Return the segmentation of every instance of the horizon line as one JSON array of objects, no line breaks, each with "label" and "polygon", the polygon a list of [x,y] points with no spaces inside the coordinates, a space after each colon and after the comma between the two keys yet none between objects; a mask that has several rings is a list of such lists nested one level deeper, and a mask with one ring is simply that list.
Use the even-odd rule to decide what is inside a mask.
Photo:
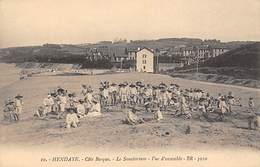
[{"label": "horizon line", "polygon": [[101,42],[107,41],[112,42],[113,45],[115,40],[115,39],[126,40],[128,41],[125,43],[130,43],[130,41],[154,41],[162,39],[199,39],[203,41],[208,40],[216,40],[222,42],[220,43],[237,42],[260,42],[260,40],[222,40],[215,38],[208,38],[190,37],[161,37],[163,38],[159,38],[141,39],[135,39],[119,38],[115,38],[112,40],[101,40],[97,41],[83,42],[74,42],[70,43],[56,42],[45,42],[37,44],[23,44],[13,45],[2,47],[0,47],[0,49],[12,48],[19,47],[24,47],[37,46],[41,46],[45,44],[51,44],[68,45],[75,45],[94,44],[98,44]]}]

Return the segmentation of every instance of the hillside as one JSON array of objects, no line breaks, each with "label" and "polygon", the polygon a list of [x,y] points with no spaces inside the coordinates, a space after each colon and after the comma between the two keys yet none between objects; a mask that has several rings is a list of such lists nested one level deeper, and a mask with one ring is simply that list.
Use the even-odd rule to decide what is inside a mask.
[{"label": "hillside", "polygon": [[168,71],[168,74],[174,77],[185,78],[185,79],[205,81],[209,82],[230,84],[249,87],[260,88],[260,42],[255,42],[257,43],[243,45],[235,49],[225,53],[224,54],[214,58],[212,58],[205,62],[199,64],[198,72],[197,71],[196,65],[192,65],[183,67],[175,70],[176,71]]},{"label": "hillside", "polygon": [[[205,40],[194,38],[161,38],[163,39],[151,40],[131,40],[128,42],[122,42],[102,41],[97,43],[87,44],[80,44],[76,45],[70,44],[45,44],[41,46],[30,46],[18,47],[0,48],[0,59],[2,62],[15,63],[19,63],[27,61],[42,62],[43,60],[49,62],[48,59],[57,58],[57,57],[62,59],[56,60],[51,62],[56,63],[66,63],[63,57],[72,57],[76,58],[72,61],[76,61],[76,63],[82,62],[82,58],[86,55],[87,48],[97,48],[101,47],[107,48],[110,55],[109,56],[113,55],[113,53],[121,52],[119,51],[121,50],[125,51],[125,48],[131,49],[141,47],[146,47],[154,49],[160,49],[171,48],[175,46],[186,46],[209,45],[217,45],[222,44],[226,46],[231,49],[237,48],[243,44],[249,44],[253,43],[249,41],[244,41],[222,42],[218,40]],[[72,63],[71,61],[67,63]]]},{"label": "hillside", "polygon": [[201,65],[201,66],[214,67],[232,67],[230,66],[239,67],[258,68],[260,67],[260,62],[259,64],[260,58],[260,42],[257,42],[253,44],[242,45],[242,46],[238,48],[225,53],[224,54],[214,58],[210,59],[202,64]]}]

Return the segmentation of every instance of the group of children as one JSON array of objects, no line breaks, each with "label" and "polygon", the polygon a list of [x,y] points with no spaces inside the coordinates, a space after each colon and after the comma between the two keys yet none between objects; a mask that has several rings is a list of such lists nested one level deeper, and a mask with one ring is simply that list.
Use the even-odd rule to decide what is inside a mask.
[{"label": "group of children", "polygon": [[23,106],[24,105],[23,102],[23,96],[22,96],[18,94],[19,95],[15,96],[13,100],[11,99],[6,100],[5,103],[4,110],[3,108],[4,114],[4,120],[7,120],[11,122],[11,121],[15,121],[16,122],[20,120],[20,116],[22,112]]},{"label": "group of children", "polygon": [[[217,98],[214,97],[204,90],[196,88],[194,89],[181,89],[179,85],[172,83],[168,85],[164,83],[157,84],[159,85],[145,84],[140,81],[133,83],[124,82],[118,84],[107,81],[102,81],[100,84],[99,91],[95,92],[94,91],[91,86],[83,85],[79,96],[76,93],[70,92],[60,87],[48,94],[43,100],[43,105],[39,107],[35,114],[35,116],[42,118],[46,118],[51,114],[56,114],[58,119],[65,118],[66,128],[77,127],[81,119],[87,117],[97,117],[102,115],[100,110],[107,111],[114,107],[124,109],[128,109],[125,122],[131,124],[136,124],[145,122],[144,120],[138,117],[136,112],[138,107],[145,112],[152,113],[157,121],[163,119],[163,112],[171,112],[175,117],[184,116],[184,118],[191,119],[194,111],[200,111],[201,115],[206,116],[210,113],[217,113],[218,117],[217,120],[223,120],[226,113],[231,113],[234,105],[241,106],[240,102],[240,98],[235,98],[231,91],[226,95],[219,94]],[[15,101],[7,101],[5,105],[5,118],[13,119],[13,120],[18,121],[23,105],[22,96],[19,95],[15,97]],[[252,116],[248,118],[250,126],[259,126],[255,124],[255,108],[253,98],[250,98],[248,106]],[[8,112],[10,116],[6,116]]]},{"label": "group of children", "polygon": [[[201,89],[195,88],[185,89],[181,89],[179,85],[172,83],[168,85],[164,83],[161,83],[157,85],[145,84],[140,81],[133,83],[124,82],[118,84],[105,81],[100,83],[99,93],[100,97],[100,102],[102,105],[102,107],[106,107],[115,106],[123,108],[130,106],[130,110],[126,120],[131,124],[135,124],[142,121],[135,121],[141,119],[137,118],[136,111],[135,107],[143,107],[143,111],[150,112],[154,114],[155,119],[161,120],[163,117],[163,112],[170,112],[176,117],[180,116],[184,116],[185,118],[190,119],[194,111],[199,111],[206,119],[210,113],[217,113],[216,121],[223,121],[226,115],[230,114],[232,111],[234,106],[241,106],[241,98],[235,97],[230,91],[225,95],[219,94],[217,98],[212,96],[206,91]],[[255,111],[254,102],[252,97],[249,100],[249,110]]]},{"label": "group of children", "polygon": [[[66,90],[62,88],[58,87],[57,89],[49,93],[46,98],[43,99],[43,106],[40,106],[37,111],[36,110],[35,116],[42,118],[47,118],[49,114],[50,115],[57,115],[57,118],[60,119],[65,118],[66,126],[68,128],[73,127],[77,127],[79,123],[79,120],[86,117],[96,117],[101,115],[101,107],[100,103],[98,99],[94,97],[92,88],[87,91],[88,92],[82,91],[80,96],[78,96],[74,93],[73,92],[71,93]],[[85,87],[85,85],[82,86]]]}]

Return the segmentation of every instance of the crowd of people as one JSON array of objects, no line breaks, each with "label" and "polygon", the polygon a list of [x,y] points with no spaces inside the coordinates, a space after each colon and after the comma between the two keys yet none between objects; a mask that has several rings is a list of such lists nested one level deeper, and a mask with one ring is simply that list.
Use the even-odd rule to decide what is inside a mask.
[{"label": "crowd of people", "polygon": [[[89,117],[98,117],[102,115],[101,111],[108,112],[111,108],[116,107],[122,109],[127,109],[126,119],[123,122],[131,125],[143,123],[146,121],[138,115],[135,111],[141,111],[153,114],[154,120],[159,121],[163,119],[164,113],[169,112],[175,117],[179,117],[181,116],[187,119],[191,119],[194,113],[198,110],[201,115],[207,119],[210,113],[216,113],[216,120],[221,121],[225,120],[225,115],[229,114],[233,111],[233,106],[241,106],[240,98],[234,97],[231,91],[225,95],[219,94],[218,97],[214,97],[208,92],[204,90],[196,88],[185,89],[181,89],[179,85],[172,83],[169,85],[162,83],[158,85],[146,84],[140,81],[133,83],[124,82],[119,84],[106,81],[102,81],[98,91],[94,91],[91,86],[82,85],[81,92],[78,96],[75,92],[70,92],[65,89],[60,87],[48,93],[44,99],[42,104],[38,109],[34,115],[40,118],[48,118],[48,115],[53,114],[57,115],[57,119],[65,119],[66,127],[78,127],[80,120]],[[8,101],[5,105],[5,118],[12,119],[18,121],[23,106],[22,96],[19,95],[15,97],[15,101]],[[248,110],[251,114],[248,118],[248,123],[250,128],[254,128],[258,127],[255,112],[254,99],[251,97],[248,102]]]}]

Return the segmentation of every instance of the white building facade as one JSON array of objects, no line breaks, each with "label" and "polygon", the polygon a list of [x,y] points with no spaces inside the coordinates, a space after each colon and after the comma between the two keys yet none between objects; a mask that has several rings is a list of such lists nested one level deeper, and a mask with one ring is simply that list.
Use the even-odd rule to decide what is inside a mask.
[{"label": "white building facade", "polygon": [[141,72],[147,72],[151,73],[155,72],[154,66],[154,62],[155,56],[153,51],[147,48],[144,48],[142,49],[138,51],[137,50],[136,57],[136,71]]},{"label": "white building facade", "polygon": [[227,49],[222,47],[215,47],[213,48],[212,49],[212,57],[216,57],[230,50]]}]

